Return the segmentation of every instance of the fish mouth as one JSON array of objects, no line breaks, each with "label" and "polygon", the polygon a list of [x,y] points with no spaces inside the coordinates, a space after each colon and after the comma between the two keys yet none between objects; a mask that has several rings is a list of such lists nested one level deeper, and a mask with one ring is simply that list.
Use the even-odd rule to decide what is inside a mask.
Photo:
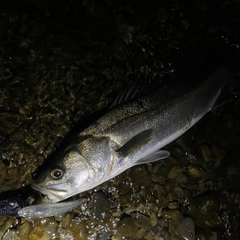
[{"label": "fish mouth", "polygon": [[38,184],[34,184],[34,183],[30,186],[35,190],[40,192],[43,194],[48,198],[49,202],[55,203],[63,200],[66,199],[66,195],[67,197],[69,192],[68,190],[70,186],[68,186],[70,185],[65,183],[61,184],[52,185],[45,187],[43,187]]}]

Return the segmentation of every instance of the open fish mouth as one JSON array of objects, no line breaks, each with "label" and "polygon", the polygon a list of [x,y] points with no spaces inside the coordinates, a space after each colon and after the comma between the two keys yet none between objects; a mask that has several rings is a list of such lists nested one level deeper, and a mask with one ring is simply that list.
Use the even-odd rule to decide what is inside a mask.
[{"label": "open fish mouth", "polygon": [[53,203],[61,201],[65,199],[67,197],[65,197],[68,193],[69,192],[68,189],[70,188],[69,184],[64,183],[62,184],[51,185],[45,188],[46,187],[41,187],[40,185],[36,184],[32,184],[31,186],[33,189],[38,191],[45,195],[49,200],[49,201]]}]

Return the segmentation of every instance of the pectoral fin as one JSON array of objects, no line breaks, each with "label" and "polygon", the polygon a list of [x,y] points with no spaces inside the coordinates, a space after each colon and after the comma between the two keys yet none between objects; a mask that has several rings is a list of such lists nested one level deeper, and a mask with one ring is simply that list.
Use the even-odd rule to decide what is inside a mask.
[{"label": "pectoral fin", "polygon": [[151,148],[150,144],[152,137],[152,130],[150,129],[142,132],[138,134],[131,139],[119,149],[116,152],[118,159],[118,165],[125,166],[130,164],[132,166],[140,164],[148,163],[157,161],[161,159],[167,158],[170,154],[168,151],[164,150],[158,150],[150,154],[146,155],[146,154],[149,150]]},{"label": "pectoral fin", "polygon": [[148,144],[151,139],[152,131],[151,129],[147,130],[146,130],[138,134],[131,139],[118,150],[117,151],[123,158],[131,156],[138,152]]},{"label": "pectoral fin", "polygon": [[158,150],[148,155],[143,158],[139,159],[136,163],[136,165],[141,164],[153,162],[163,159],[167,158],[170,154],[168,151],[164,150]]}]

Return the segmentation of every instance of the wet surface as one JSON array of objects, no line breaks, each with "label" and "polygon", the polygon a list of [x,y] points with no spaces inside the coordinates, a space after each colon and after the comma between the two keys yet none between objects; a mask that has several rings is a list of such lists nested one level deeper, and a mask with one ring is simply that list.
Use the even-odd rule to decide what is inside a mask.
[{"label": "wet surface", "polygon": [[239,3],[235,1],[194,2],[168,1],[140,3],[136,1],[110,1],[61,1],[57,2],[41,1],[1,1],[0,8],[0,191],[16,190],[32,182],[32,173],[58,151],[76,129],[81,129],[91,120],[96,112],[106,109],[114,100],[119,92],[132,81],[143,79],[147,81],[157,81],[167,74],[171,80],[190,72],[201,73],[201,62],[205,65],[226,64],[232,73],[229,95],[225,104],[215,109],[183,136],[166,148],[172,153],[168,159],[149,165],[141,165],[128,170],[114,179],[91,191],[80,194],[88,200],[81,206],[63,216],[38,219],[30,222],[23,218],[0,217],[0,235],[2,239],[162,239],[239,239],[240,169],[239,152],[240,142],[240,113],[239,52]]}]

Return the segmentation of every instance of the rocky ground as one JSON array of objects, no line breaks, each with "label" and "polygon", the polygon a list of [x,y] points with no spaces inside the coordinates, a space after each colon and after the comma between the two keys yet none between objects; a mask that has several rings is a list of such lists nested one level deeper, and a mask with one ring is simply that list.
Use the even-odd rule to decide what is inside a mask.
[{"label": "rocky ground", "polygon": [[172,153],[168,159],[149,165],[143,165],[132,168],[110,181],[89,192],[82,194],[88,201],[73,211],[63,216],[35,220],[31,223],[25,219],[10,217],[0,217],[0,236],[4,239],[161,239],[240,239],[239,220],[240,192],[239,186],[240,174],[240,128],[239,35],[239,1],[177,1],[169,0],[156,2],[122,1],[44,1],[2,1],[0,4],[0,191],[3,196],[5,191],[20,189],[32,182],[32,174],[57,151],[64,145],[73,130],[82,128],[96,112],[106,109],[112,102],[120,91],[133,80],[158,81],[164,76],[168,75],[168,79],[177,79],[179,75],[195,71],[197,76],[203,64],[209,68],[218,64],[226,65],[232,74],[226,103],[210,113],[198,124],[183,136],[166,148]]}]

